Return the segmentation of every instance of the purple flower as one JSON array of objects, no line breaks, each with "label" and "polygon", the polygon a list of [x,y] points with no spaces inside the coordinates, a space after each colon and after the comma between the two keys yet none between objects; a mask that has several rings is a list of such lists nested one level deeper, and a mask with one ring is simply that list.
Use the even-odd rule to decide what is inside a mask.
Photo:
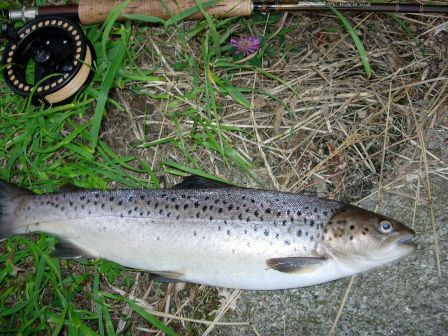
[{"label": "purple flower", "polygon": [[246,37],[232,37],[230,43],[232,46],[236,48],[236,53],[241,54],[245,55],[243,56],[248,56],[256,52],[260,47],[260,39],[256,37],[250,36]]}]

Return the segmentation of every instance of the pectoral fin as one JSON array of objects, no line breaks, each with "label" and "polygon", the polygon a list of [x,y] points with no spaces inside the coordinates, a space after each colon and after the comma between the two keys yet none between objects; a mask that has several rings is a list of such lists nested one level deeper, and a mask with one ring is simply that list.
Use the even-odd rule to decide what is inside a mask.
[{"label": "pectoral fin", "polygon": [[326,258],[320,257],[286,257],[284,258],[272,258],[267,260],[266,262],[269,267],[270,268],[280,272],[287,273],[302,271],[306,271],[307,269],[311,269],[318,265],[319,265],[326,261]]}]

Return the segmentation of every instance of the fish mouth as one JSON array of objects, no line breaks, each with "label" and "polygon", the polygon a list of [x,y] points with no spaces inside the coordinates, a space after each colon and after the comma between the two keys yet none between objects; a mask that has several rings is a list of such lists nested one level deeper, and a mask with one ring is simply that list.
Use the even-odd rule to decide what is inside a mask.
[{"label": "fish mouth", "polygon": [[415,237],[415,233],[407,233],[397,239],[395,243],[399,245],[415,245],[412,241]]}]

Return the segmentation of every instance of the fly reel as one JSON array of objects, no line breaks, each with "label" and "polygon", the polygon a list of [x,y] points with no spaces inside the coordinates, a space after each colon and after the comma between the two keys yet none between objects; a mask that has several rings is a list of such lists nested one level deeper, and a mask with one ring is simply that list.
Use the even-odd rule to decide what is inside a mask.
[{"label": "fly reel", "polygon": [[4,51],[2,59],[2,71],[6,82],[17,94],[26,97],[31,95],[34,103],[41,101],[48,105],[68,102],[85,86],[89,83],[93,75],[92,66],[95,56],[93,48],[78,25],[69,19],[60,17],[42,17],[29,23],[16,32],[10,25],[3,26],[3,32],[9,40]]}]

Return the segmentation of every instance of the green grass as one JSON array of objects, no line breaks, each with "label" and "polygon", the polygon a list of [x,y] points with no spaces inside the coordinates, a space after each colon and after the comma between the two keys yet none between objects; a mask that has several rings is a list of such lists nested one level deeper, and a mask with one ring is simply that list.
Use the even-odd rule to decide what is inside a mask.
[{"label": "green grass", "polygon": [[[277,46],[265,44],[276,29],[271,26],[281,18],[277,15],[258,16],[248,19],[239,19],[239,34],[250,34],[261,26],[266,33],[259,53],[247,63],[240,63],[241,57],[234,54],[228,43],[236,20],[226,19],[216,21],[208,16],[188,29],[180,25],[183,14],[165,21],[151,17],[133,16],[141,24],[115,23],[118,11],[105,24],[86,28],[86,33],[98,54],[92,84],[71,103],[55,107],[33,106],[30,101],[16,96],[4,84],[0,84],[0,177],[39,193],[57,191],[62,185],[70,183],[86,188],[107,188],[113,183],[130,188],[161,188],[157,176],[164,174],[184,175],[195,174],[215,179],[212,171],[205,171],[193,154],[200,149],[215,154],[227,167],[237,170],[257,182],[253,172],[257,167],[253,162],[242,156],[228,139],[234,134],[252,135],[241,129],[222,125],[220,115],[224,98],[243,108],[251,109],[250,93],[256,92],[288,108],[284,102],[259,88],[246,87],[233,84],[233,76],[241,70],[254,72],[287,87],[300,100],[300,94],[286,82],[260,66],[264,63],[269,64],[271,57],[286,50],[285,35],[291,27],[276,34]],[[63,261],[49,257],[56,240],[42,233],[31,237],[13,237],[0,244],[0,334],[91,335],[114,335],[117,328],[114,311],[118,304],[128,303],[135,314],[147,322],[149,326],[157,328],[169,335],[175,335],[173,330],[148,313],[132,300],[109,292],[104,285],[106,279],[113,284],[129,290],[132,281],[127,270],[108,261]],[[110,109],[124,110],[112,93],[117,88],[158,101],[166,102],[169,108],[165,116],[176,129],[175,135],[151,141],[129,141],[134,147],[149,148],[162,145],[164,150],[177,150],[181,155],[178,160],[168,160],[155,167],[135,156],[121,156],[111,149],[102,136],[101,129],[104,117]],[[158,23],[161,27],[153,33],[163,38],[179,33],[178,42],[182,47],[171,62],[175,70],[187,72],[192,84],[190,90],[154,93],[140,90],[143,85],[154,82],[164,82],[166,78],[155,73],[156,68],[141,70],[137,63],[139,44],[145,41],[145,27],[146,23]],[[202,52],[199,61],[186,46],[191,43],[200,44]],[[182,126],[187,120],[194,126],[186,133]],[[202,12],[215,0],[194,8]],[[291,46],[290,52],[302,52],[295,46]]]}]

